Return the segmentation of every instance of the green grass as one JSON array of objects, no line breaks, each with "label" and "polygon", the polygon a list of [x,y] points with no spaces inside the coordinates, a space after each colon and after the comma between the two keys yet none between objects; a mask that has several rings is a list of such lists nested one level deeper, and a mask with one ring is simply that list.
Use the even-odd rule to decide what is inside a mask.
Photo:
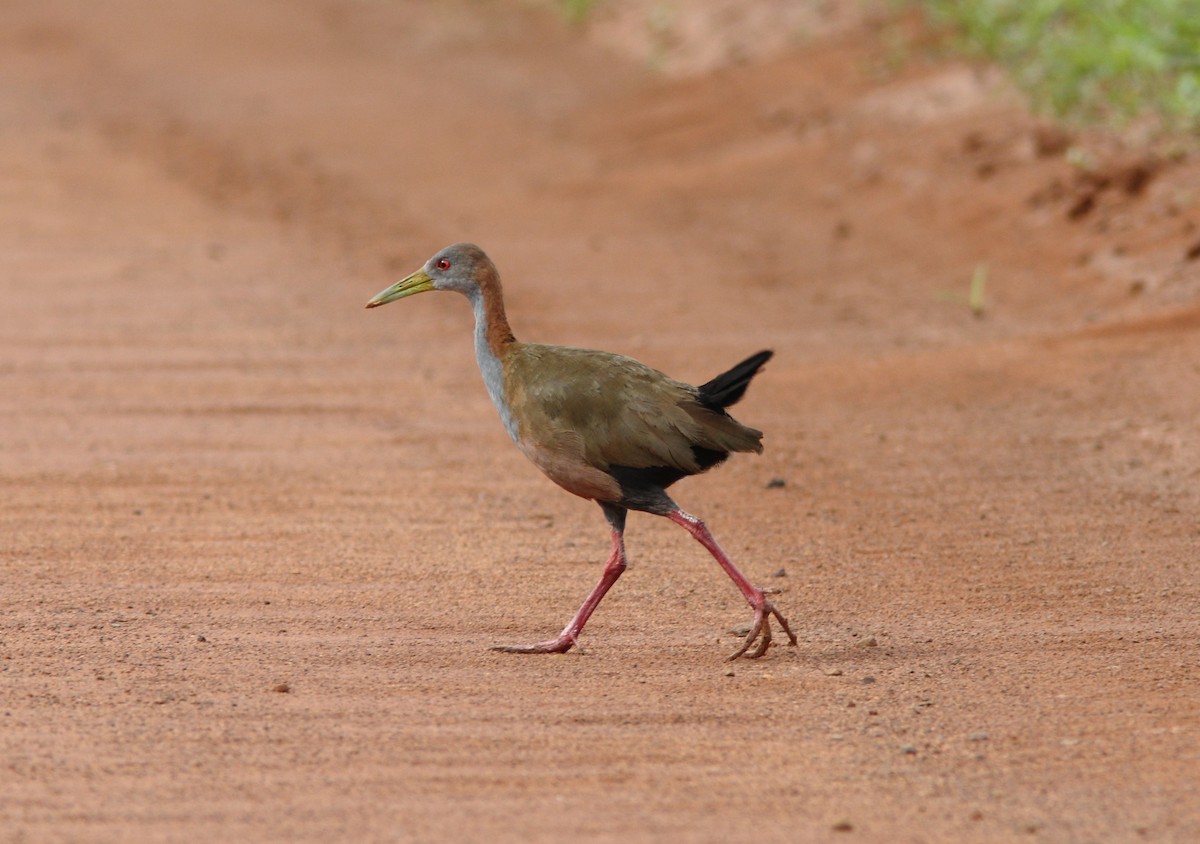
[{"label": "green grass", "polygon": [[917,0],[930,14],[934,21],[951,27],[960,49],[1004,64],[1038,110],[1073,121],[1119,124],[1148,115],[1157,115],[1168,129],[1200,132],[1200,0],[929,0]]}]

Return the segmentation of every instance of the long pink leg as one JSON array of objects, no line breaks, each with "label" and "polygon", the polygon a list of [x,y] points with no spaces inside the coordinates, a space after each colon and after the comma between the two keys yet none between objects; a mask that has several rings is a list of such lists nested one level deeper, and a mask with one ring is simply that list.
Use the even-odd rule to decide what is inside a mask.
[{"label": "long pink leg", "polygon": [[[754,624],[743,645],[727,659],[734,660],[745,654],[750,658],[760,658],[766,651],[772,640],[770,617],[774,616],[778,620],[789,639],[790,645],[795,646],[797,641],[786,620],[767,599],[762,590],[752,584],[739,570],[720,547],[701,519],[677,509],[667,514],[669,519],[683,527],[709,551],[743,594],[755,612]],[[752,652],[747,653],[757,639],[758,644]]]},{"label": "long pink leg", "polygon": [[554,653],[565,653],[576,644],[578,638],[589,618],[609,590],[626,568],[626,559],[622,531],[614,527],[612,531],[612,551],[606,563],[601,579],[585,600],[573,618],[556,639],[527,646],[494,646],[493,650],[511,653],[531,654]]}]

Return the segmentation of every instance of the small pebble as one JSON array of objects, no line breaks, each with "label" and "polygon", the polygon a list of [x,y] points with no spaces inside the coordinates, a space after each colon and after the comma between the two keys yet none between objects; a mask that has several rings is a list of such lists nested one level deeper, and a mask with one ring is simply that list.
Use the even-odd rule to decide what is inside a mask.
[{"label": "small pebble", "polygon": [[918,751],[916,747],[911,745],[905,745],[900,748],[902,754],[907,755],[916,755]]},{"label": "small pebble", "polygon": [[197,641],[200,642],[208,642],[207,638],[203,635],[198,635],[197,637]]},{"label": "small pebble", "polygon": [[769,489],[782,488],[786,487],[786,480],[782,478],[777,477],[769,480],[766,486]]},{"label": "small pebble", "polygon": [[862,640],[856,644],[858,645],[856,646],[870,648],[878,646],[878,642],[876,638],[872,636]]},{"label": "small pebble", "polygon": [[862,683],[867,684],[871,684],[876,682],[876,678],[873,676],[866,676],[862,678]]},{"label": "small pebble", "polygon": [[832,831],[847,832],[854,830],[853,824],[847,820],[842,820],[832,824]]},{"label": "small pebble", "polygon": [[772,577],[778,578],[782,578],[787,577],[787,573],[785,568],[780,568],[771,574]]},{"label": "small pebble", "polygon": [[839,668],[828,668],[824,669],[823,673],[828,676],[841,676],[844,672]]},{"label": "small pebble", "polygon": [[726,677],[731,677],[735,676],[735,673],[733,669],[727,669],[724,673],[725,678]]},{"label": "small pebble", "polygon": [[748,636],[753,628],[753,624],[748,623],[737,625],[729,629],[727,632],[735,636],[744,637]]},{"label": "small pebble", "polygon": [[289,684],[285,682],[286,683],[280,683],[276,685],[272,688],[272,691],[278,693],[291,693],[291,688]]},{"label": "small pebble", "polygon": [[968,738],[969,741],[985,741],[989,739],[989,734],[986,732],[977,732],[969,734]]}]

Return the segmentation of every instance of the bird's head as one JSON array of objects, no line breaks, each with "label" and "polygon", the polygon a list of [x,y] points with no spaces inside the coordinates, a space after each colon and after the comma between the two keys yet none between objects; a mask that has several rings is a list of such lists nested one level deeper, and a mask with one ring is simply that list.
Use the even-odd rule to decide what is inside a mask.
[{"label": "bird's head", "polygon": [[444,248],[431,257],[421,268],[397,283],[382,291],[367,303],[366,308],[373,308],[405,297],[432,290],[453,290],[469,296],[477,292],[483,285],[494,281],[496,274],[495,267],[485,253],[475,245],[467,243],[459,243]]}]

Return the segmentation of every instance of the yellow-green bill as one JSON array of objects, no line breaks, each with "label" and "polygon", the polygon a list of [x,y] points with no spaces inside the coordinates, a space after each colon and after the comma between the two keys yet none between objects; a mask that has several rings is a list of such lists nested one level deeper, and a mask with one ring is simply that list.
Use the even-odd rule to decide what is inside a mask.
[{"label": "yellow-green bill", "polygon": [[366,308],[373,308],[409,296],[424,292],[434,290],[433,282],[423,269],[415,272],[399,282],[380,292],[366,304]]}]

